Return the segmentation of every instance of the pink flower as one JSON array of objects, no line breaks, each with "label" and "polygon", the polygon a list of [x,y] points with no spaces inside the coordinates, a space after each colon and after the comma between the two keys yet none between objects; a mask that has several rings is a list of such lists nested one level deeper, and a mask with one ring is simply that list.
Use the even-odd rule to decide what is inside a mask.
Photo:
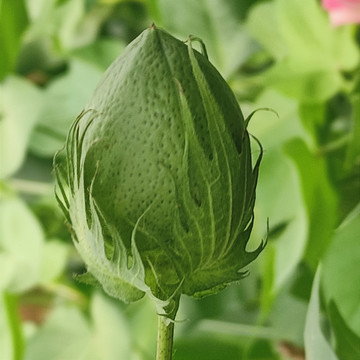
[{"label": "pink flower", "polygon": [[331,23],[335,26],[345,24],[356,23],[360,23],[360,0],[322,0],[322,4],[325,9],[329,12]]}]

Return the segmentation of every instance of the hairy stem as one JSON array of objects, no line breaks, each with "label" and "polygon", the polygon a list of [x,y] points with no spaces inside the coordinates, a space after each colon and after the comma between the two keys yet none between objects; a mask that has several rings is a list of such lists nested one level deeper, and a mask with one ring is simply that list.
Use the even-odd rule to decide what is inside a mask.
[{"label": "hairy stem", "polygon": [[170,320],[163,316],[158,315],[158,326],[157,349],[157,353],[156,360],[172,360],[173,346],[174,322]]}]

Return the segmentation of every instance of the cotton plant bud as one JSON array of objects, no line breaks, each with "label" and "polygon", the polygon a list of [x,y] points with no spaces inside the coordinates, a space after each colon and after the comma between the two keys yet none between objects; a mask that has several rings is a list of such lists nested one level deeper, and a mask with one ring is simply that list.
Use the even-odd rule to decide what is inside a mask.
[{"label": "cotton plant bud", "polygon": [[246,247],[252,228],[256,186],[262,150],[254,165],[252,161],[250,138],[246,129],[247,123],[231,90],[219,73],[207,59],[205,47],[201,44],[202,54],[193,48],[193,42],[199,40],[191,37],[185,42],[180,41],[153,25],[136,38],[121,54],[107,70],[86,107],[73,124],[66,139],[65,156],[56,155],[55,164],[57,176],[57,197],[71,227],[75,246],[84,260],[89,274],[101,285],[106,293],[127,302],[137,301],[147,293],[155,301],[159,313],[174,319],[181,294],[199,297],[215,293],[244,276],[243,268],[256,258],[263,248],[263,242],[255,251],[247,252]]}]

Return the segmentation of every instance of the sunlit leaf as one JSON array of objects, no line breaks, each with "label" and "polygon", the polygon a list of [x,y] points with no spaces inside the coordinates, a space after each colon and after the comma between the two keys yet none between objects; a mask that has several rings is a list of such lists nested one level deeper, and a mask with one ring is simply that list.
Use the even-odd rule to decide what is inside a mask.
[{"label": "sunlit leaf", "polygon": [[1,81],[7,73],[15,70],[17,60],[17,56],[20,48],[23,33],[26,28],[28,23],[28,19],[24,2],[24,0],[16,0],[8,1],[0,1],[0,78]]},{"label": "sunlit leaf", "polygon": [[103,8],[97,7],[93,4],[90,8],[94,11],[86,11],[86,0],[59,1],[55,0],[32,0],[28,2],[29,14],[32,20],[28,30],[28,38],[32,40],[44,38],[53,41],[53,46],[62,53],[66,53],[70,50],[86,45],[94,41],[102,21],[107,14],[107,10]]},{"label": "sunlit leaf", "polygon": [[21,360],[22,356],[23,346],[20,327],[20,323],[18,317],[17,309],[17,305],[16,301],[14,297],[4,292],[0,292],[0,360]]},{"label": "sunlit leaf", "polygon": [[[354,69],[359,60],[359,53],[351,33],[350,29],[334,29],[317,2],[312,0],[296,0],[292,1],[282,0],[277,0],[271,3],[260,4],[252,9],[248,22],[248,26],[252,34],[274,58],[276,62],[265,75],[266,79],[265,84],[270,87],[274,87],[284,93],[303,101],[322,101],[332,97],[345,83],[341,71]],[[266,18],[262,14],[269,14]]]},{"label": "sunlit leaf", "polygon": [[38,89],[29,82],[23,79],[16,77],[8,77],[4,83],[0,85],[0,141],[1,145],[0,152],[0,178],[4,178],[9,176],[19,169],[24,159],[26,153],[30,135],[42,107],[42,95]]},{"label": "sunlit leaf", "polygon": [[[185,40],[191,34],[200,37],[205,43],[207,47],[210,61],[213,62],[225,78],[229,78],[249,56],[254,50],[256,46],[252,41],[241,23],[244,13],[240,2],[235,1],[207,0],[194,1],[190,0],[176,1],[178,0],[157,0],[157,8],[160,15],[161,25],[178,37]],[[176,14],[176,16],[169,15]]]},{"label": "sunlit leaf", "polygon": [[35,153],[42,156],[51,156],[63,146],[69,127],[88,100],[102,74],[102,70],[96,66],[80,60],[73,60],[67,73],[51,83],[44,93],[44,107],[38,118],[36,127],[30,139],[30,150]]},{"label": "sunlit leaf", "polygon": [[48,241],[44,244],[42,262],[40,273],[41,273],[40,282],[45,284],[56,279],[64,270],[67,263],[66,262],[68,257],[69,247],[65,244],[58,240],[54,239]]},{"label": "sunlit leaf", "polygon": [[306,134],[302,126],[298,115],[296,102],[273,91],[265,91],[254,107],[270,107],[276,109],[278,116],[268,111],[260,111],[256,113],[249,125],[249,132],[257,135],[262,141],[265,153],[257,190],[257,201],[255,209],[255,223],[253,237],[264,236],[266,229],[265,224],[269,218],[270,232],[282,225],[282,230],[273,242],[270,237],[268,249],[264,254],[267,258],[264,273],[266,279],[269,301],[281,288],[301,260],[306,245],[308,230],[308,222],[298,171],[284,152],[282,148],[284,143],[295,137],[305,138]]},{"label": "sunlit leaf", "polygon": [[51,359],[62,360],[85,360],[87,351],[91,342],[91,331],[88,323],[78,307],[64,305],[56,308],[43,325],[28,341],[24,359],[27,360],[47,360]]},{"label": "sunlit leaf", "polygon": [[98,359],[105,360],[131,359],[131,334],[128,321],[120,307],[114,300],[110,299],[99,293],[96,293],[92,299],[91,309],[93,329],[92,346],[90,353],[95,353]]},{"label": "sunlit leaf", "polygon": [[0,289],[5,289],[10,292],[18,292],[25,291],[38,282],[40,275],[40,271],[43,252],[44,236],[42,229],[40,225],[35,217],[23,201],[15,197],[5,197],[0,199],[0,226],[1,230],[0,245]]}]

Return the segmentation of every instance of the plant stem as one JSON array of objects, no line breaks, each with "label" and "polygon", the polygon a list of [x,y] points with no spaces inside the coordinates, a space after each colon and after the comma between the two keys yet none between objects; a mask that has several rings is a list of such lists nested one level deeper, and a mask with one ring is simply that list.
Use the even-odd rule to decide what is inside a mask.
[{"label": "plant stem", "polygon": [[158,326],[157,349],[157,353],[156,360],[172,360],[173,346],[174,322],[163,316],[158,315]]}]

